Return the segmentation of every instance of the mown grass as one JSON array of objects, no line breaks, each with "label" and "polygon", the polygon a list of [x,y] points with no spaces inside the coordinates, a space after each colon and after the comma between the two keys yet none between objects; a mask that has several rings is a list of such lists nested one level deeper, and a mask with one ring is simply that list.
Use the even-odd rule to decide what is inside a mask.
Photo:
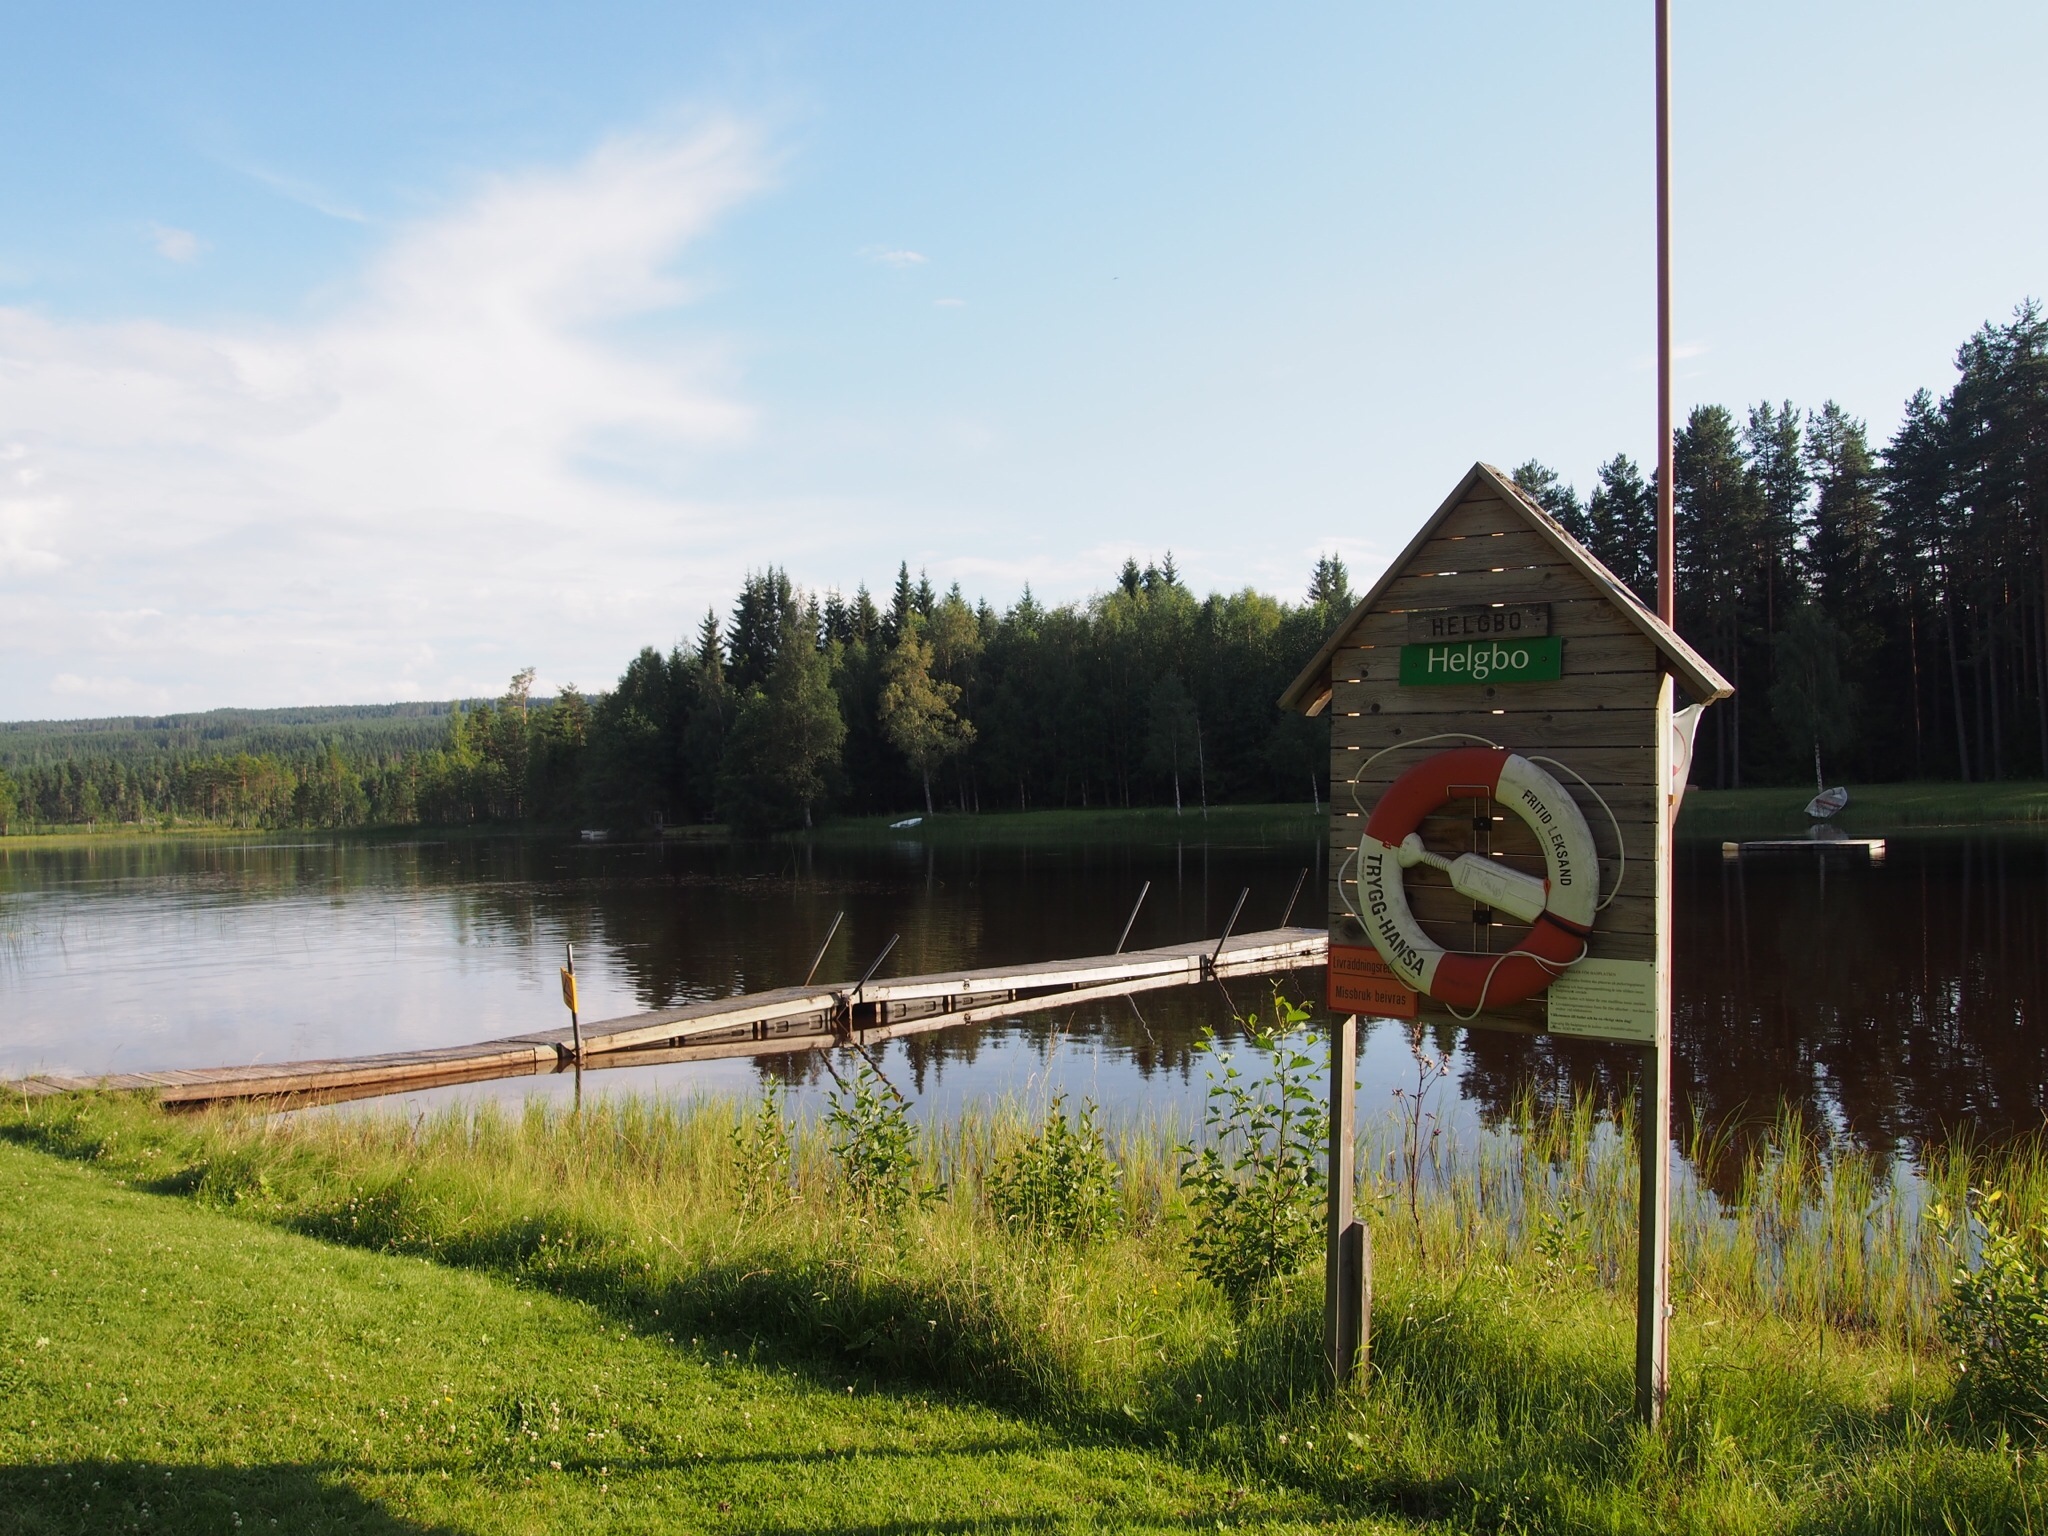
[{"label": "mown grass", "polygon": [[16,1146],[0,1150],[0,1532],[827,1532],[1182,1530],[1248,1521],[1275,1529],[1385,1529],[1315,1495],[1242,1479],[1136,1446],[1079,1442],[1049,1426],[966,1401],[898,1389],[825,1360],[796,1371],[737,1338],[699,1339],[551,1293],[550,1286],[310,1238],[210,1208],[231,1187],[216,1181],[202,1201],[166,1200]]},{"label": "mown grass", "polygon": [[[1453,1150],[1377,1124],[1362,1154],[1376,1262],[1373,1373],[1367,1389],[1335,1399],[1318,1389],[1319,1283],[1305,1273],[1242,1323],[1190,1273],[1172,1138],[1147,1125],[1120,1132],[1125,1232],[1078,1251],[1001,1231],[982,1198],[989,1168],[1027,1129],[1024,1116],[998,1112],[928,1129],[922,1147],[925,1179],[946,1192],[888,1223],[848,1206],[816,1129],[800,1130],[789,1176],[765,1176],[734,1153],[735,1105],[599,1100],[574,1117],[537,1105],[518,1116],[478,1107],[429,1116],[167,1117],[145,1103],[107,1098],[14,1103],[0,1135],[188,1203],[162,1202],[228,1245],[255,1227],[454,1271],[567,1305],[674,1371],[729,1350],[786,1373],[787,1391],[837,1393],[852,1378],[1028,1425],[1035,1445],[1129,1455],[1207,1488],[1292,1489],[1298,1517],[1442,1521],[1461,1529],[1550,1531],[2017,1530],[2048,1522],[2048,1466],[1953,1411],[1950,1375],[1931,1328],[1950,1262],[1919,1208],[1925,1191],[1788,1123],[1745,1150],[1722,1149],[1738,1199],[1726,1206],[1694,1185],[1681,1192],[1674,1219],[1674,1384],[1664,1432],[1648,1436],[1631,1422],[1633,1170],[1629,1131],[1581,1104]],[[1987,1159],[1950,1153],[1929,1163],[1928,1184],[1948,1194],[1994,1179],[2029,1210],[2048,1198],[2048,1158],[2026,1145]]]},{"label": "mown grass", "polygon": [[[2039,826],[2048,823],[2048,780],[1986,784],[1942,782],[1850,785],[1851,804],[1832,821],[1850,836],[1883,836],[1905,830],[2005,826]],[[1811,787],[1781,787],[1724,791],[1691,790],[1683,800],[1678,835],[1690,838],[1740,838],[1802,835],[1810,822],[1803,809],[1813,796]]]}]

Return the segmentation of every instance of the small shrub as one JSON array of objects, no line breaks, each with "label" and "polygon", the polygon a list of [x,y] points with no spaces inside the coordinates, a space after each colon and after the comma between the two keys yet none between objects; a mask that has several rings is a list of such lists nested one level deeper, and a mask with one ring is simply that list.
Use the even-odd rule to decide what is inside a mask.
[{"label": "small shrub", "polygon": [[1582,1228],[1586,1212],[1576,1204],[1567,1199],[1559,1208],[1542,1213],[1530,1241],[1536,1259],[1539,1286],[1546,1290],[1591,1274],[1592,1266],[1585,1257],[1586,1235]]},{"label": "small shrub", "polygon": [[733,1169],[743,1209],[758,1209],[789,1193],[793,1148],[780,1092],[763,1092],[750,1113],[742,1115],[732,1128],[731,1137]]},{"label": "small shrub", "polygon": [[944,1195],[943,1186],[918,1190],[916,1136],[902,1098],[863,1057],[850,1084],[842,1083],[830,1093],[825,1121],[830,1133],[830,1150],[844,1185],[867,1213],[892,1218],[914,1200],[932,1200]]},{"label": "small shrub", "polygon": [[1270,1023],[1262,1025],[1255,1013],[1240,1020],[1248,1047],[1261,1061],[1256,1075],[1248,1078],[1208,1030],[1196,1045],[1208,1059],[1203,1146],[1182,1146],[1181,1179],[1195,1214],[1190,1249],[1197,1274],[1221,1290],[1241,1318],[1265,1288],[1295,1273],[1311,1258],[1322,1238],[1328,1114],[1308,1081],[1316,1063],[1298,1047],[1298,1035],[1310,1014],[1276,994]]},{"label": "small shrub", "polygon": [[1037,1236],[1084,1243],[1115,1231],[1121,1220],[1121,1171],[1104,1147],[1092,1101],[1085,1101],[1076,1124],[1070,1124],[1064,1111],[1064,1096],[1054,1098],[1042,1129],[999,1162],[991,1172],[988,1197],[991,1210],[1005,1226]]},{"label": "small shrub", "polygon": [[[2048,1224],[2021,1225],[2001,1190],[1971,1191],[1971,1210],[1958,1221],[1940,1204],[1930,1214],[1947,1228],[1944,1238],[1959,1262],[1939,1319],[1940,1333],[1956,1352],[1958,1403],[1972,1419],[1999,1423],[2037,1438],[2048,1428]],[[1967,1253],[1973,1218],[1978,1237],[1974,1264]]]}]

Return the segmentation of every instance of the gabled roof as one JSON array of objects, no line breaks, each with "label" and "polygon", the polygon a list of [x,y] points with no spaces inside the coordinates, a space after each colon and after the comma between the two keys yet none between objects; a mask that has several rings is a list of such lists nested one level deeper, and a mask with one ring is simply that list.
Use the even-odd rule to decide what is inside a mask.
[{"label": "gabled roof", "polygon": [[1476,490],[1499,499],[1516,512],[1656,647],[1669,670],[1695,702],[1708,703],[1731,696],[1733,689],[1720,673],[1642,603],[1626,585],[1501,470],[1484,462],[1476,463],[1335,631],[1310,663],[1279,698],[1280,706],[1313,716],[1327,705],[1331,691],[1329,672],[1333,658],[1360,621],[1368,615],[1455,509]]}]

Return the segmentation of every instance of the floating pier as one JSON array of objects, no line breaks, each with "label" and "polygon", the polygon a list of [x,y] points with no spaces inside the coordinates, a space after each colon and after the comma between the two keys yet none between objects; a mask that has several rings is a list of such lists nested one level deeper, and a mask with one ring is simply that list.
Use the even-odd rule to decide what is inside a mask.
[{"label": "floating pier", "polygon": [[[1222,977],[1276,974],[1326,963],[1326,930],[1291,927],[1127,953],[867,981],[859,985],[784,987],[582,1025],[581,1067],[592,1070],[864,1045],[909,1034],[998,1020]],[[88,1091],[151,1091],[166,1105],[193,1107],[232,1101],[270,1101],[287,1107],[364,1098],[450,1085],[574,1070],[579,1064],[568,1028],[451,1047],[328,1060],[85,1076],[40,1075],[8,1083],[6,1091],[30,1098]]]},{"label": "floating pier", "polygon": [[1884,838],[1816,837],[1754,840],[1738,842],[1724,841],[1721,845],[1722,856],[1728,860],[1752,853],[1805,852],[1810,851],[1861,853],[1874,863],[1886,858],[1887,844]]}]

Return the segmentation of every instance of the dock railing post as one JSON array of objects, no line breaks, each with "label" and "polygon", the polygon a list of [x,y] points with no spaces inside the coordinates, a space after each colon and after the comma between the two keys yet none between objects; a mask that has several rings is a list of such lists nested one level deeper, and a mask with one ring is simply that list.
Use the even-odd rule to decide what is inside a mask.
[{"label": "dock railing post", "polygon": [[1280,920],[1279,928],[1285,929],[1295,907],[1309,871],[1305,866],[1298,876]]},{"label": "dock railing post", "polygon": [[811,984],[844,918],[843,908],[835,917],[806,974],[803,985],[807,987]]},{"label": "dock railing post", "polygon": [[898,942],[900,935],[892,935],[846,996],[846,1020],[849,1030],[853,1025],[853,1011],[860,1003],[863,989]]},{"label": "dock railing post", "polygon": [[1113,954],[1121,954],[1128,939],[1140,910],[1149,892],[1151,882],[1148,878],[1143,884],[1120,936]]},{"label": "dock railing post", "polygon": [[1241,891],[1233,910],[1212,952],[1205,963],[1205,970],[1213,976],[1222,951],[1232,933],[1236,922],[1249,895],[1249,887],[1245,887]]}]

